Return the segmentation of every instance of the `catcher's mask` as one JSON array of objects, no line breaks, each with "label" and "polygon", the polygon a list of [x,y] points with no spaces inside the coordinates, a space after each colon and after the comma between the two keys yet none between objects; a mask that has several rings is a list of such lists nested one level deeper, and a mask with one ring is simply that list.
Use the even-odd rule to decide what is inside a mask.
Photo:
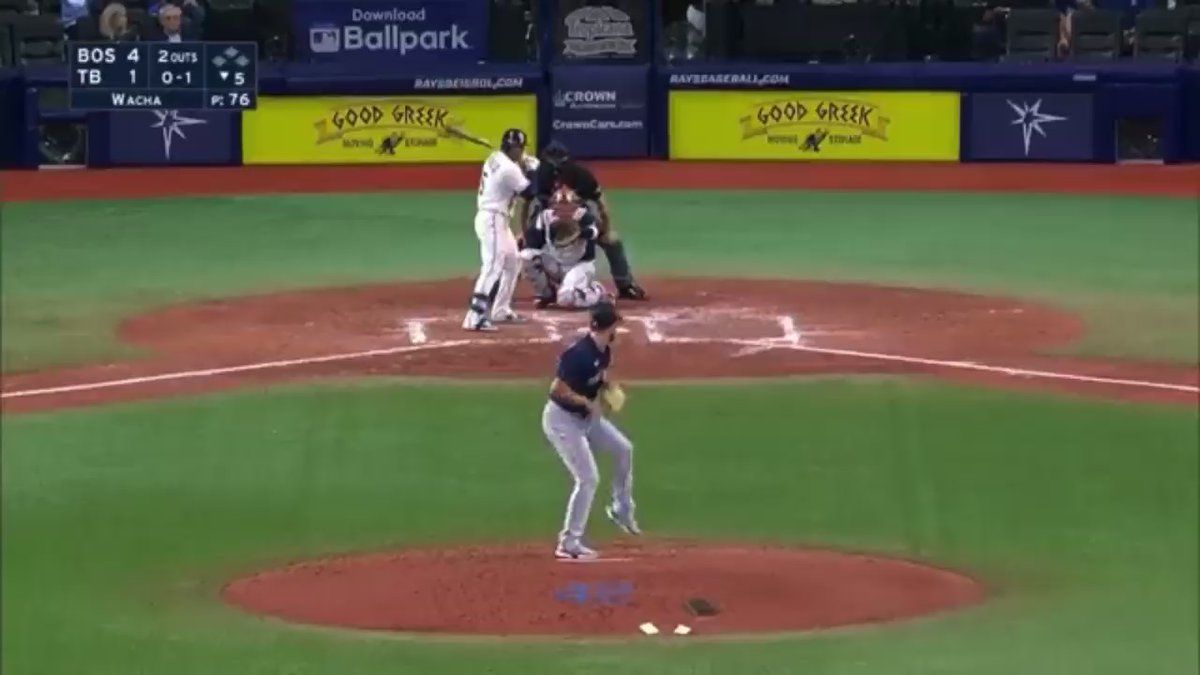
[{"label": "catcher's mask", "polygon": [[556,190],[553,194],[551,200],[551,204],[572,204],[576,205],[580,203],[578,196],[572,189],[564,186]]}]

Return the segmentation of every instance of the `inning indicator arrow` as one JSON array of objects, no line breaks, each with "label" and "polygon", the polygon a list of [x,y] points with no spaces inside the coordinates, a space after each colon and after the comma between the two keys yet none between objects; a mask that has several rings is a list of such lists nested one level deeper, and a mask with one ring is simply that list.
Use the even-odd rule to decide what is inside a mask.
[{"label": "inning indicator arrow", "polygon": [[223,81],[228,79],[229,73],[229,71],[219,71],[220,76]]}]

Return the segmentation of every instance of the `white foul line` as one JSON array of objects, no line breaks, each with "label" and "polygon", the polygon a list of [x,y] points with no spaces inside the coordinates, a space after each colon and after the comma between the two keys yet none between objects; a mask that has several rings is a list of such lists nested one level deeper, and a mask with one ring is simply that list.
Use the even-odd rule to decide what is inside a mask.
[{"label": "white foul line", "polygon": [[941,360],[890,354],[831,348],[814,347],[801,345],[789,346],[783,348],[807,352],[877,360],[890,361],[938,367],[989,372],[1013,376],[1083,382],[1196,393],[1200,393],[1200,387],[1188,385],[1083,375],[989,365],[966,361]]},{"label": "white foul line", "polygon": [[[784,336],[753,339],[731,338],[668,337],[657,330],[657,317],[646,319],[635,317],[645,325],[648,340],[658,343],[677,344],[703,344],[720,343],[744,347],[734,357],[778,349],[914,364],[934,367],[988,372],[1012,376],[1070,381],[1196,393],[1200,393],[1200,387],[1187,385],[995,366],[967,361],[944,360],[910,356],[805,345],[792,317],[780,315],[777,319]],[[461,339],[442,342],[429,342],[424,330],[425,319],[409,321],[406,327],[414,344],[395,347],[188,371],[183,371],[97,382],[0,393],[0,399],[78,392],[167,381],[218,376],[237,373],[417,352],[470,345],[505,344],[514,341]],[[546,322],[546,337],[517,340],[516,343],[533,344],[559,342],[561,338],[556,320]]]},{"label": "white foul line", "polygon": [[184,371],[81,384],[0,393],[0,399],[24,397],[85,391],[142,384],[154,382],[217,376],[242,372],[284,368],[296,366],[399,354],[434,349],[449,348],[470,344],[472,340],[455,340],[439,343],[431,343],[336,354],[257,363],[190,371]]}]

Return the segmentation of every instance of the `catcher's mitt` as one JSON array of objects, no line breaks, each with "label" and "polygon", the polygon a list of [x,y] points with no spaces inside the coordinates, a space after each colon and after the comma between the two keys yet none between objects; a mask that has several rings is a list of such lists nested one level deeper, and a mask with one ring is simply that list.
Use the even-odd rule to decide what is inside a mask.
[{"label": "catcher's mitt", "polygon": [[607,412],[614,413],[619,412],[623,407],[626,401],[626,395],[623,390],[618,384],[612,383],[606,383],[602,387],[599,393],[599,398],[603,407]]},{"label": "catcher's mitt", "polygon": [[559,204],[552,207],[554,218],[550,227],[550,239],[555,246],[565,246],[577,240],[581,233],[579,225],[575,218],[576,206],[568,204]]}]

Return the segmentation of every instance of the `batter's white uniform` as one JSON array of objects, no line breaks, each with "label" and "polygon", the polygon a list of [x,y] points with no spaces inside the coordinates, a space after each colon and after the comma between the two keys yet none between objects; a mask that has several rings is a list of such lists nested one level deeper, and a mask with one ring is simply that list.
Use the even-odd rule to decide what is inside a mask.
[{"label": "batter's white uniform", "polygon": [[[473,223],[480,245],[481,269],[473,290],[472,306],[464,322],[464,327],[470,327],[488,313],[488,297],[493,287],[499,282],[499,288],[490,310],[490,319],[502,321],[513,315],[511,304],[519,274],[520,264],[516,241],[509,225],[510,211],[517,196],[530,185],[521,166],[499,150],[491,154],[483,165],[477,201],[478,210]],[[529,169],[536,168],[536,159],[526,157],[523,161]]]}]

